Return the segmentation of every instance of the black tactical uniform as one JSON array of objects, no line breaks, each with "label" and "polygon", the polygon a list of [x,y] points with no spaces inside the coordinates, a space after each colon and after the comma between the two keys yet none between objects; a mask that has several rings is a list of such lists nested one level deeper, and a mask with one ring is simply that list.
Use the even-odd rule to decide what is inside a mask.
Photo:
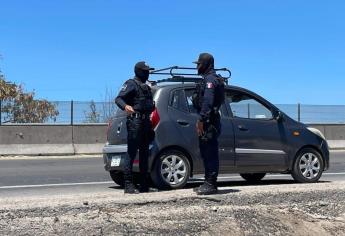
[{"label": "black tactical uniform", "polygon": [[219,110],[225,98],[224,91],[224,79],[217,75],[214,69],[214,60],[213,56],[207,53],[201,53],[196,64],[197,64],[198,74],[203,75],[203,80],[197,86],[197,90],[193,100],[193,103],[200,115],[199,122],[203,122],[204,134],[199,137],[199,146],[202,159],[203,159],[205,171],[205,183],[196,189],[197,194],[212,194],[217,192],[217,187],[216,183],[219,170],[219,151],[218,138],[221,132],[221,126]]},{"label": "black tactical uniform", "polygon": [[127,128],[128,134],[127,138],[128,150],[128,154],[125,160],[124,169],[125,193],[138,193],[138,192],[133,183],[133,177],[132,172],[133,162],[139,148],[140,189],[141,192],[146,192],[149,190],[147,180],[148,182],[147,170],[148,172],[149,144],[151,140],[153,131],[150,119],[150,115],[154,108],[154,103],[150,87],[146,83],[149,76],[149,71],[153,69],[148,66],[145,62],[138,62],[135,66],[135,78],[126,81],[115,100],[115,102],[121,110],[125,110],[126,105],[130,106],[136,111],[127,117]]}]

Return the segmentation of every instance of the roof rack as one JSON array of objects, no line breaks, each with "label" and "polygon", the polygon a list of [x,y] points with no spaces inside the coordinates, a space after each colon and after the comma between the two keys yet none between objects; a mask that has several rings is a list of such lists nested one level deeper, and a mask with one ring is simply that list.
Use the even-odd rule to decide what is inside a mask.
[{"label": "roof rack", "polygon": [[[196,71],[197,69],[198,68],[186,67],[173,66],[171,67],[164,68],[162,69],[154,70],[149,73],[152,75],[168,75],[172,76],[169,78],[153,81],[148,81],[153,85],[155,85],[159,83],[166,82],[183,82],[181,83],[190,82],[197,82],[201,80],[202,78],[201,76],[196,73],[198,72],[192,73],[188,73],[183,71]],[[222,71],[229,73],[226,77],[222,76],[227,84],[231,76],[231,72],[229,69],[225,68],[218,68],[213,70],[217,71],[215,72]]]}]

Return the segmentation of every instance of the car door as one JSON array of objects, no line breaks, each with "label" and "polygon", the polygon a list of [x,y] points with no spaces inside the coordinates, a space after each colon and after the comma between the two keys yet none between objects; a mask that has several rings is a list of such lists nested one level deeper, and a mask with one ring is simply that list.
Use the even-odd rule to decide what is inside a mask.
[{"label": "car door", "polygon": [[[218,140],[219,142],[219,154],[220,168],[220,172],[225,172],[234,167],[235,163],[234,146],[234,135],[232,123],[229,119],[228,113],[226,108],[223,105],[220,110],[221,116],[221,126],[222,124],[221,134]],[[199,117],[196,110],[193,106],[192,101],[192,97],[195,91],[194,89],[185,89],[185,94],[187,101],[188,110],[193,118],[193,128],[194,128],[193,132],[196,133],[195,128],[195,123]]]},{"label": "car door", "polygon": [[250,167],[252,171],[259,170],[263,170],[267,171],[272,170],[276,171],[285,169],[287,165],[287,154],[283,149],[286,138],[285,135],[285,130],[283,122],[275,119],[272,111],[272,107],[264,101],[252,94],[243,91],[233,90],[227,91],[226,101],[229,105],[230,110],[232,114],[232,120],[234,128],[235,140],[235,144],[236,166],[240,168],[243,167]]},{"label": "car door", "polygon": [[[196,122],[198,118],[196,114],[191,113],[187,105],[186,97],[185,95],[184,88],[179,88],[172,91],[171,92],[168,109],[168,112],[171,123],[175,129],[174,133],[178,134],[173,143],[182,147],[188,151],[192,156],[197,157],[199,156],[198,139],[195,127]],[[198,161],[194,161],[193,166],[194,172],[202,172],[203,168],[202,160],[196,159]],[[172,134],[166,133],[167,137]]]}]

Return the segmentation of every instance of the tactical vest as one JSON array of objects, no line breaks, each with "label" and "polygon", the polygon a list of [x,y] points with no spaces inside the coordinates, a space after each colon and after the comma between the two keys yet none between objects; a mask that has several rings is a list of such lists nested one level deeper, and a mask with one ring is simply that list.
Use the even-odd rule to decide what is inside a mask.
[{"label": "tactical vest", "polygon": [[134,110],[139,112],[146,113],[151,113],[154,109],[154,103],[152,95],[151,89],[147,84],[137,81],[139,80],[134,79],[133,80],[137,86],[137,90],[135,98],[133,100],[133,106]]},{"label": "tactical vest", "polygon": [[[216,82],[217,80],[215,87],[215,95],[213,107],[214,108],[219,110],[221,105],[224,103],[225,99],[225,84],[224,80],[221,76],[217,75],[216,76]],[[204,95],[206,84],[204,79],[197,83],[196,89],[193,95],[192,100],[194,108],[199,112],[201,112]]]}]

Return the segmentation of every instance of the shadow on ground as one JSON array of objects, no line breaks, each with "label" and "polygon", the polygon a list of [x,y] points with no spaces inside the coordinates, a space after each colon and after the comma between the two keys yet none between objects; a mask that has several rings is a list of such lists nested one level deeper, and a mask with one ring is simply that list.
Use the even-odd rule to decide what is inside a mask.
[{"label": "shadow on ground", "polygon": [[[262,180],[258,182],[253,183],[245,181],[238,180],[236,181],[219,181],[218,183],[218,187],[230,187],[251,186],[262,186],[277,185],[296,184],[298,183],[293,180],[285,179],[276,179],[272,180],[271,179],[267,180]],[[194,181],[188,182],[184,188],[184,189],[188,189],[195,188],[201,185],[204,181]],[[217,194],[224,194],[238,192],[241,190],[233,189],[220,189]],[[116,185],[114,186],[108,187],[115,190],[121,190],[124,188],[123,187]],[[317,183],[327,183],[332,181],[320,181]],[[159,190],[159,192],[166,191],[173,191],[171,190]]]}]

